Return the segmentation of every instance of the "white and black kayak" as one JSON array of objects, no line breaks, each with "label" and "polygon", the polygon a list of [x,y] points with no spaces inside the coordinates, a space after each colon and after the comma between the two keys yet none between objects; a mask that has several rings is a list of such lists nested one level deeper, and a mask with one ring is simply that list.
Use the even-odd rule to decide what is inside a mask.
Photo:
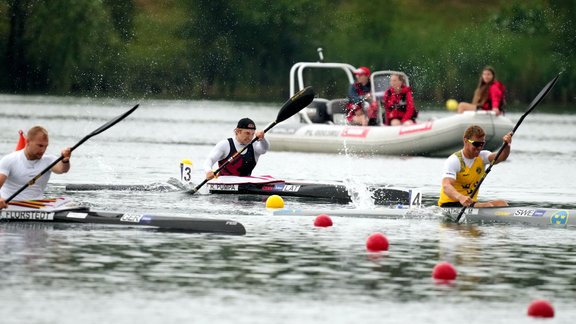
[{"label": "white and black kayak", "polygon": [[[262,195],[278,195],[282,197],[295,197],[326,200],[331,202],[342,203],[348,203],[353,201],[353,195],[358,195],[359,193],[346,186],[343,182],[321,182],[281,180],[270,176],[250,176],[246,177],[230,176],[221,176],[206,183],[209,193],[214,194],[239,194]],[[364,188],[375,205],[389,205],[419,206],[421,202],[421,194],[419,190],[414,189],[398,188],[387,186],[369,186]]]},{"label": "white and black kayak", "polygon": [[91,211],[86,207],[80,206],[64,198],[54,198],[54,199],[23,201],[12,201],[7,209],[0,210],[0,222],[38,222],[71,223],[98,224],[111,225],[140,226],[165,231],[196,233],[215,233],[235,235],[244,235],[246,231],[243,225],[237,221],[217,219],[180,217],[176,216],[167,216],[147,214],[124,213]]},{"label": "white and black kayak", "polygon": [[[576,226],[576,210],[570,209],[542,208],[530,207],[493,207],[489,208],[467,208],[464,214],[465,223],[496,223],[519,224],[542,226],[550,226],[571,227]],[[373,218],[390,219],[440,219],[450,222],[454,221],[462,208],[443,208],[434,206],[425,208],[415,208],[395,209],[389,208],[367,209],[282,209],[274,211],[272,215],[279,216],[285,215],[296,216],[316,216],[322,214],[326,214],[332,216]]]}]

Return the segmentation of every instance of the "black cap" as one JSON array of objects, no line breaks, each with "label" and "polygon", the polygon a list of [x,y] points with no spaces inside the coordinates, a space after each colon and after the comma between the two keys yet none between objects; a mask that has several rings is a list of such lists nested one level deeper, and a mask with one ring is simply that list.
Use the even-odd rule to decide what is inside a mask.
[{"label": "black cap", "polygon": [[243,118],[238,121],[237,128],[244,129],[250,129],[255,130],[256,128],[255,124],[251,119],[247,118]]}]

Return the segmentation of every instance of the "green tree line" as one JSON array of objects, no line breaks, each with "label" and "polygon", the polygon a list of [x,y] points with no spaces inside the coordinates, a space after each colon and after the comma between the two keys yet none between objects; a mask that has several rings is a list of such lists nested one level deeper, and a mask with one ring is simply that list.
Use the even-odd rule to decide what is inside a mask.
[{"label": "green tree line", "polygon": [[0,91],[6,93],[31,93],[111,96],[123,97],[138,96],[248,100],[284,100],[288,95],[288,72],[295,62],[319,60],[315,49],[322,46],[327,61],[344,62],[377,70],[401,70],[408,74],[417,100],[440,103],[447,99],[470,100],[483,66],[490,65],[496,69],[497,77],[507,85],[509,102],[524,103],[530,101],[548,80],[563,70],[563,75],[547,100],[556,104],[568,105],[575,102],[576,1],[530,0],[520,1],[486,0],[481,2],[461,0],[383,0],[377,1],[335,0],[51,0],[0,0]]}]

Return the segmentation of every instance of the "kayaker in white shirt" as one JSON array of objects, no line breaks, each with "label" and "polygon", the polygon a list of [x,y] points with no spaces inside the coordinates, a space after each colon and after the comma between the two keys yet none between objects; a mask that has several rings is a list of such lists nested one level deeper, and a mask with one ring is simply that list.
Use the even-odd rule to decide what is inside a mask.
[{"label": "kayaker in white shirt", "polygon": [[[27,143],[25,148],[21,150],[13,152],[0,159],[0,209],[8,207],[5,200],[36,176],[57,159],[55,155],[45,154],[47,148],[49,144],[49,138],[47,130],[40,126],[35,126],[28,131],[27,136]],[[63,159],[55,165],[32,185],[24,190],[13,199],[15,200],[31,200],[42,199],[51,173],[62,174],[68,172],[70,168],[71,147],[67,147],[61,151]]]},{"label": "kayaker in white shirt", "polygon": [[238,123],[234,131],[235,136],[232,138],[225,139],[216,144],[205,161],[203,167],[206,174],[206,179],[213,179],[215,175],[211,168],[218,162],[218,166],[222,165],[235,154],[251,143],[255,136],[258,140],[241,154],[237,156],[220,171],[218,175],[250,176],[258,160],[259,156],[266,153],[269,148],[270,144],[264,137],[264,131],[256,131],[255,123],[250,118],[242,118]]}]

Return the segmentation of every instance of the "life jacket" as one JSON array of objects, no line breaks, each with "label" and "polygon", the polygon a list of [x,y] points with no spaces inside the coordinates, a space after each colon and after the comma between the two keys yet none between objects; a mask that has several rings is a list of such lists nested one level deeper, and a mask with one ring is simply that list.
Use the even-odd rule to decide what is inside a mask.
[{"label": "life jacket", "polygon": [[[472,163],[471,167],[467,167],[463,159],[462,150],[454,153],[458,158],[460,162],[460,170],[456,176],[456,181],[454,188],[461,194],[468,196],[472,193],[485,173],[485,164],[480,156],[476,157]],[[441,206],[446,203],[458,202],[445,194],[443,189],[441,186],[440,198],[439,196],[438,205]],[[478,192],[472,197],[473,201],[477,201]]]},{"label": "life jacket", "polygon": [[[390,125],[390,119],[402,119],[406,113],[408,109],[407,95],[412,90],[408,87],[403,85],[400,89],[400,93],[396,93],[392,88],[388,88],[385,92],[383,99],[384,112],[383,113],[382,119],[386,125]],[[418,111],[414,105],[414,110],[413,114],[410,118],[415,122],[418,115]]]},{"label": "life jacket", "polygon": [[398,94],[392,91],[392,88],[390,88],[386,91],[386,95],[393,98],[399,98],[399,100],[394,100],[397,102],[390,106],[390,109],[395,110],[401,111],[402,112],[406,112],[407,108],[407,102],[406,98],[407,94],[407,87],[402,87],[400,93]]},{"label": "life jacket", "polygon": [[[250,144],[247,149],[245,154],[240,154],[233,160],[224,167],[219,173],[219,174],[224,176],[228,175],[237,176],[250,176],[252,172],[256,165],[256,161],[253,146]],[[230,152],[228,156],[218,162],[219,168],[232,156],[237,153],[234,143],[232,138],[227,138],[230,146]]]}]

